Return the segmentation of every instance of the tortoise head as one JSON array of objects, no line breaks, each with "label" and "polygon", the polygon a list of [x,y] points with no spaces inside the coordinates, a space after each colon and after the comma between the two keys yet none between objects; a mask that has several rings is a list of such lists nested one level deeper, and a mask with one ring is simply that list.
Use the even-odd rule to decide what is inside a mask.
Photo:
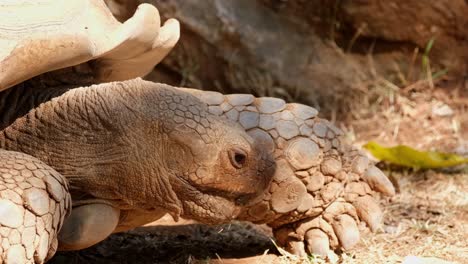
[{"label": "tortoise head", "polygon": [[183,206],[183,216],[205,222],[212,223],[224,222],[232,219],[237,216],[241,207],[258,196],[266,189],[270,182],[274,171],[274,164],[272,155],[256,144],[252,138],[238,125],[224,118],[210,114],[204,104],[197,103],[188,107],[183,118],[176,118],[182,116],[181,112],[174,117],[175,124],[169,135],[171,142],[170,155],[166,158],[167,166],[172,173],[172,185]]}]

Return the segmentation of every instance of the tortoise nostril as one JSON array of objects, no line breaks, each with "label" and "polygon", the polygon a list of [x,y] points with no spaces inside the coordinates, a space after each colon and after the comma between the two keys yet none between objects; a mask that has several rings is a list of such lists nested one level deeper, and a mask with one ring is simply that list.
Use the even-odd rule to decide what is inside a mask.
[{"label": "tortoise nostril", "polygon": [[247,155],[246,152],[241,149],[237,148],[232,150],[231,150],[229,154],[231,163],[234,167],[239,169],[243,167],[245,164],[247,159]]}]

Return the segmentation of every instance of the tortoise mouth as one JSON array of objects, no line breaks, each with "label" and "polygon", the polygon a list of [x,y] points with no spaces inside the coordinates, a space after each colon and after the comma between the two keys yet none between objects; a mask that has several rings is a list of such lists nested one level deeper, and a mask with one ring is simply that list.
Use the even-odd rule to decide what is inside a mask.
[{"label": "tortoise mouth", "polygon": [[[181,193],[178,193],[179,199],[184,206],[182,214],[190,217],[196,220],[213,223],[214,224],[227,222],[232,220],[239,216],[242,210],[242,206],[251,201],[257,196],[256,194],[240,192],[219,190],[214,188],[195,186],[181,176],[176,176],[177,179],[182,185],[184,189]],[[204,211],[212,211],[211,217],[207,218],[203,215]],[[203,209],[203,211],[198,211],[198,207]]]}]

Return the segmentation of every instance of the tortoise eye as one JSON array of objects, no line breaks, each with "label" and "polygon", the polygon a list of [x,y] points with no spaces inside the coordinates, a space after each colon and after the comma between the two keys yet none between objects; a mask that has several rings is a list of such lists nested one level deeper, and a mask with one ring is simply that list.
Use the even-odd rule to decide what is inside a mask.
[{"label": "tortoise eye", "polygon": [[231,163],[235,168],[240,169],[244,166],[247,160],[247,153],[243,150],[239,148],[234,148],[229,152],[229,156]]}]

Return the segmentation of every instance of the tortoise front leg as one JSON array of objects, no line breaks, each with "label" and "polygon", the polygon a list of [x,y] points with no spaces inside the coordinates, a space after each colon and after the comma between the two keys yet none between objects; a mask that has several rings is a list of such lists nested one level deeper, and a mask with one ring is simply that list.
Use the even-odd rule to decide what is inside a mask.
[{"label": "tortoise front leg", "polygon": [[68,184],[64,177],[42,162],[35,158],[22,153],[0,150],[0,259],[7,263],[43,263],[54,255],[57,249],[57,234],[61,228],[64,220],[71,208],[71,199],[68,189]]}]

